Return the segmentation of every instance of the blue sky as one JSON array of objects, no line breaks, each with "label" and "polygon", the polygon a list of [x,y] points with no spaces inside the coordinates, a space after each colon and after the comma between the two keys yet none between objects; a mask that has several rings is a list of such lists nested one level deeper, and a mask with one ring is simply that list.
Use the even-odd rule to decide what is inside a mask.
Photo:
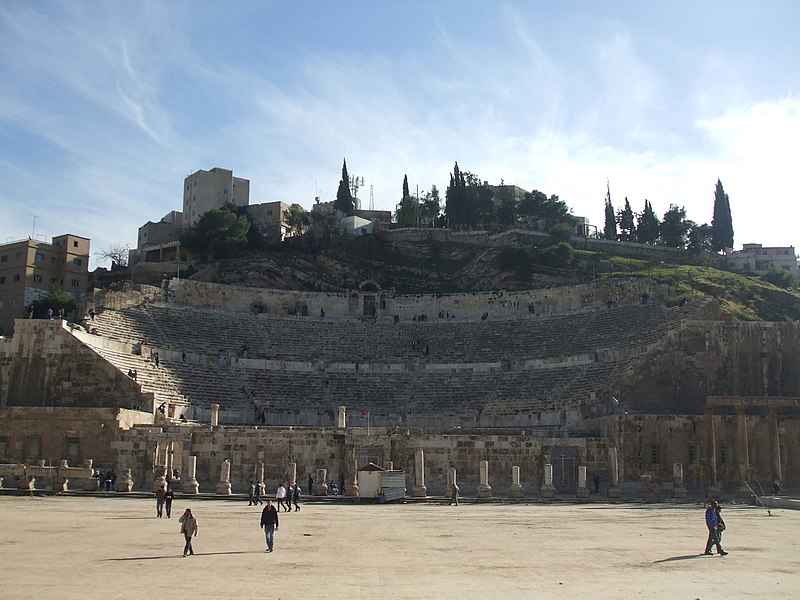
[{"label": "blue sky", "polygon": [[412,190],[437,186],[443,195],[454,163],[492,183],[506,182],[560,196],[575,212],[601,227],[607,179],[616,209],[628,198],[636,212],[648,198],[660,216],[673,204],[686,207],[689,219],[710,223],[717,177],[730,195],[736,244],[795,245],[799,198],[794,169],[800,160],[800,2],[481,2],[477,1],[287,2],[0,2],[0,241],[30,236],[36,214],[36,234],[49,237],[68,232],[91,237],[94,251],[124,242],[134,247],[138,226],[181,207],[182,179],[192,171],[220,166],[251,180],[251,203],[282,200],[310,208],[317,191],[325,201],[335,196],[343,156],[351,173],[364,177],[367,187],[359,194],[366,207],[372,184],[376,209],[395,209],[406,173]]}]

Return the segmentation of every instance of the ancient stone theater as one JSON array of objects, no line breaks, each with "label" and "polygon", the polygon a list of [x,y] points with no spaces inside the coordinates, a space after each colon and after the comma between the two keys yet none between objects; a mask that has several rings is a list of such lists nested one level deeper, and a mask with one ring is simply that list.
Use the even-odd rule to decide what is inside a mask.
[{"label": "ancient stone theater", "polygon": [[5,487],[92,488],[91,469],[116,472],[116,490],[147,490],[169,478],[183,493],[243,493],[255,479],[267,484],[314,479],[313,494],[327,494],[329,481],[344,483],[346,495],[358,494],[359,472],[380,467],[404,474],[408,496],[446,496],[456,476],[462,495],[480,497],[602,497],[681,498],[708,494],[737,495],[779,479],[788,487],[797,486],[800,461],[800,339],[797,322],[744,322],[724,313],[714,298],[679,300],[666,288],[644,279],[622,279],[525,291],[440,295],[398,295],[368,280],[346,293],[295,292],[172,279],[161,288],[140,285],[96,296],[93,314],[78,325],[59,320],[17,320],[13,337],[0,343],[0,451]]}]

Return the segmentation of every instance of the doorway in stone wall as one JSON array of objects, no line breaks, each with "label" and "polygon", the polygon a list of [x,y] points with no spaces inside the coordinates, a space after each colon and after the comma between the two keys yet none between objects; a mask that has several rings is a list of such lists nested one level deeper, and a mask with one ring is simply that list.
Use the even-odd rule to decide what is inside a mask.
[{"label": "doorway in stone wall", "polygon": [[363,298],[363,316],[374,316],[376,313],[376,297],[371,295],[365,295]]},{"label": "doorway in stone wall", "polygon": [[557,446],[551,448],[551,462],[553,466],[553,484],[559,493],[571,493],[576,491],[577,479],[577,447],[567,446]]}]

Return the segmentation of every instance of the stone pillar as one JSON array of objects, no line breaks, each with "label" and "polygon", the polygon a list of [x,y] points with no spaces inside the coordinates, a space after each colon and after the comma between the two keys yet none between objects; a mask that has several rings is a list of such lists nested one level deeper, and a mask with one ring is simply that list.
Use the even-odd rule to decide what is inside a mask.
[{"label": "stone pillar", "polygon": [[211,410],[210,422],[211,426],[218,426],[219,414],[219,404],[211,404],[210,408]]},{"label": "stone pillar", "polygon": [[165,465],[157,465],[154,470],[153,490],[154,492],[161,488],[166,489],[167,485],[166,477],[167,469]]},{"label": "stone pillar", "polygon": [[649,499],[653,496],[652,477],[648,474],[640,475],[639,488],[639,495],[640,499]]},{"label": "stone pillar", "polygon": [[424,453],[423,449],[417,449],[415,455],[415,484],[412,489],[412,497],[427,497],[427,489],[425,485],[424,462]]},{"label": "stone pillar", "polygon": [[263,461],[259,461],[255,466],[254,471],[254,477],[256,483],[264,481],[264,465]]},{"label": "stone pillar", "polygon": [[541,496],[544,498],[554,498],[556,490],[553,484],[553,468],[552,464],[544,464],[544,482],[541,488]]},{"label": "stone pillar", "polygon": [[358,497],[359,491],[357,475],[357,467],[356,450],[354,446],[350,452],[350,456],[346,463],[346,468],[347,486],[345,495],[349,497]]},{"label": "stone pillar", "polygon": [[338,412],[337,427],[340,428],[346,428],[346,406],[340,405],[338,408]]},{"label": "stone pillar", "polygon": [[[100,484],[95,476],[91,476],[83,479],[83,484],[82,489],[85,491],[94,491],[98,490]],[[84,462],[84,468],[89,469],[92,475],[94,475],[93,466],[93,459],[86,459]]]},{"label": "stone pillar", "polygon": [[777,415],[777,411],[775,407],[769,407],[768,412],[769,428],[771,441],[772,457],[772,478],[782,481],[782,471],[779,427]]},{"label": "stone pillar", "polygon": [[683,468],[681,463],[673,463],[673,498],[686,498],[687,494],[687,491],[684,486]]},{"label": "stone pillar", "polygon": [[578,465],[578,484],[576,492],[576,496],[579,498],[584,498],[589,496],[589,490],[586,484],[587,480],[587,467],[584,465]]},{"label": "stone pillar", "polygon": [[[717,473],[717,457],[716,440],[714,419],[713,408],[707,407],[705,411],[705,417],[710,439],[710,468],[711,466],[710,480],[707,491],[707,496],[712,498],[718,496],[721,490],[718,482]],[[701,481],[701,485],[706,483]]]},{"label": "stone pillar", "polygon": [[384,461],[384,469],[388,471],[390,471],[394,470],[393,463],[393,461],[389,460],[388,461]]},{"label": "stone pillar", "polygon": [[609,476],[608,497],[616,498],[621,496],[621,491],[619,485],[618,454],[618,450],[616,446],[608,447]]},{"label": "stone pillar", "polygon": [[182,491],[187,494],[199,494],[199,485],[196,478],[196,467],[197,457],[191,454],[188,458],[187,464],[185,465],[186,475],[185,479],[182,484]]},{"label": "stone pillar", "polygon": [[492,498],[492,489],[489,484],[488,461],[482,459],[479,463],[479,484],[477,490],[477,498]]},{"label": "stone pillar", "polygon": [[288,464],[286,473],[287,481],[288,483],[293,485],[296,481],[297,473],[297,467],[295,462],[293,462]]},{"label": "stone pillar", "polygon": [[4,476],[0,475],[0,489],[3,489],[3,477]]},{"label": "stone pillar", "polygon": [[328,496],[327,469],[316,469],[316,476],[314,482],[314,488],[312,492],[314,496]]},{"label": "stone pillar", "polygon": [[66,475],[68,467],[68,460],[61,460],[55,476],[50,475],[52,478],[51,483],[52,491],[57,492],[61,492],[68,491],[68,479]]},{"label": "stone pillar", "polygon": [[117,478],[116,485],[116,492],[131,492],[133,489],[133,481],[131,471],[130,469],[122,469],[122,476]]},{"label": "stone pillar", "polygon": [[166,476],[167,480],[172,479],[173,470],[174,466],[174,442],[171,441],[167,443],[165,460],[166,472]]},{"label": "stone pillar", "polygon": [[736,407],[737,427],[737,455],[739,467],[740,485],[738,495],[743,498],[749,498],[751,493],[747,486],[749,466],[748,437],[746,417],[744,410],[744,406],[740,405]]},{"label": "stone pillar", "polygon": [[219,481],[216,487],[216,493],[222,495],[231,495],[230,470],[231,463],[229,459],[225,459],[221,464]]},{"label": "stone pillar", "polygon": [[519,466],[512,466],[512,483],[508,490],[509,497],[514,498],[521,498],[524,496],[522,484],[521,486],[520,481],[520,470]]}]

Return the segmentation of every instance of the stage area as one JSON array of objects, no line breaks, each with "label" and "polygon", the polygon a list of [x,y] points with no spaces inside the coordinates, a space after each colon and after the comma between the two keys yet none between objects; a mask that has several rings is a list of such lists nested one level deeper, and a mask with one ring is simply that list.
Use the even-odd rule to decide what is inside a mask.
[{"label": "stage area", "polygon": [[[401,505],[353,505],[307,504],[297,513],[281,513],[275,553],[267,554],[259,525],[260,509],[229,501],[176,501],[172,519],[155,519],[155,501],[121,497],[36,497],[0,496],[0,557],[3,598],[57,598],[286,598],[636,598],[705,599],[718,598],[796,598],[800,587],[800,511],[774,509],[770,518],[762,508],[724,506],[723,515],[729,527],[722,541],[728,557],[702,556],[706,533],[701,505],[563,505],[463,504],[455,508],[432,503]],[[177,518],[188,505],[200,524],[193,557],[182,558],[183,538]]]}]

